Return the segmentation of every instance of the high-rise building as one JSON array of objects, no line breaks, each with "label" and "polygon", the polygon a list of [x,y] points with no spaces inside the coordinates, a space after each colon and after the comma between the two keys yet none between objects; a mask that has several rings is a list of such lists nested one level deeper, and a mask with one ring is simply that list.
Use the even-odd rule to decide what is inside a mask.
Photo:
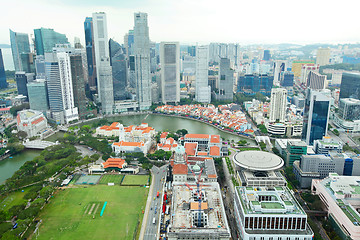
[{"label": "high-rise building", "polygon": [[348,72],[350,73],[343,73],[342,76],[341,84],[340,89],[340,99],[343,98],[349,98],[360,99],[360,73],[352,73]]},{"label": "high-rise building", "polygon": [[309,64],[313,64],[316,62],[313,60],[296,60],[292,62],[292,66],[291,70],[294,74],[295,77],[300,77],[301,75],[302,66],[306,64],[306,65]]},{"label": "high-rise building", "polygon": [[134,51],[135,63],[136,85],[136,91],[137,99],[139,103],[139,110],[145,110],[149,109],[152,103],[151,96],[151,90],[150,61],[150,48],[149,31],[147,17],[147,13],[142,13],[134,13]]},{"label": "high-rise building", "polygon": [[196,46],[188,46],[188,52],[190,56],[195,57],[196,55]]},{"label": "high-rise building", "polygon": [[92,17],[86,17],[85,22],[84,20],[85,40],[85,44],[87,60],[88,74],[88,79],[89,87],[96,87],[97,81],[96,82],[97,76],[96,72],[95,51],[94,44],[93,25],[93,21]]},{"label": "high-rise building", "polygon": [[314,90],[318,90],[325,89],[327,85],[327,82],[326,75],[322,75],[316,72],[310,71],[308,75],[307,81],[306,83],[306,87],[307,87]]},{"label": "high-rise building", "polygon": [[126,50],[126,54],[128,58],[129,56],[134,54],[133,52],[134,36],[134,30],[129,30],[129,31],[126,35],[125,33],[124,40],[124,46]]},{"label": "high-rise building", "polygon": [[208,46],[197,46],[196,49],[196,87],[195,98],[197,102],[208,103],[210,103],[211,99],[211,88],[208,84],[208,70],[209,60],[208,56],[209,50]]},{"label": "high-rise building", "polygon": [[97,80],[98,95],[101,103],[102,114],[112,114],[113,112],[114,101],[113,90],[113,86],[112,69],[110,63],[109,47],[109,43],[107,29],[107,22],[106,15],[105,12],[93,13],[92,17],[93,19],[93,30],[95,53]]},{"label": "high-rise building", "polygon": [[293,87],[294,81],[294,74],[290,71],[285,71],[281,73],[280,85],[283,87]]},{"label": "high-rise building", "polygon": [[5,70],[4,63],[2,55],[2,51],[0,48],[0,89],[2,89],[7,88],[8,84],[7,85]]},{"label": "high-rise building", "polygon": [[272,88],[271,92],[270,111],[270,122],[275,122],[277,121],[281,122],[285,122],[286,109],[287,105],[287,90],[283,88]]},{"label": "high-rise building", "polygon": [[317,50],[316,59],[316,64],[318,64],[320,66],[328,65],[330,62],[330,55],[331,51],[330,48],[320,48]]},{"label": "high-rise building", "polygon": [[275,86],[279,86],[280,85],[281,73],[285,71],[286,69],[286,62],[282,60],[275,60],[274,63],[273,70],[274,80],[273,82]]},{"label": "high-rise building", "polygon": [[265,61],[269,61],[271,57],[270,50],[264,50],[264,54],[263,59]]},{"label": "high-rise building", "polygon": [[86,104],[85,87],[85,83],[83,67],[82,58],[81,54],[77,53],[79,54],[72,54],[70,55],[71,75],[73,90],[74,102],[74,106],[77,107],[79,116],[81,118],[85,117],[87,113]]},{"label": "high-rise building", "polygon": [[43,55],[40,55],[36,56],[35,62],[36,78],[39,79],[45,79],[45,59]]},{"label": "high-rise building", "polygon": [[113,83],[113,91],[114,99],[115,101],[122,100],[126,100],[127,98],[127,94],[126,90],[127,84],[127,64],[125,51],[126,51],[121,45],[112,39],[109,40],[110,52],[110,56],[112,69]]},{"label": "high-rise building", "polygon": [[268,96],[271,94],[271,90],[273,86],[273,83],[274,77],[270,75],[266,74],[259,75],[257,74],[247,74],[243,76],[239,76],[237,88],[238,86],[238,92],[241,92],[248,95],[254,95],[257,93],[261,93]]},{"label": "high-rise building", "polygon": [[305,84],[307,83],[308,76],[310,72],[310,71],[318,73],[319,71],[319,65],[315,64],[304,64],[301,69],[300,83]]},{"label": "high-rise building", "polygon": [[27,86],[29,98],[30,109],[31,109],[43,112],[45,114],[48,109],[49,109],[48,98],[47,83],[45,79],[36,79],[38,80],[28,83]]},{"label": "high-rise building", "polygon": [[300,157],[307,154],[307,145],[304,141],[292,140],[288,140],[287,143],[285,151],[284,150],[283,154],[286,164],[286,166],[292,166],[295,161],[298,161],[302,158]]},{"label": "high-rise building", "polygon": [[311,145],[313,144],[314,140],[321,139],[327,134],[328,123],[330,108],[330,99],[325,95],[320,92],[309,89],[307,89],[306,94],[305,105],[304,110],[303,123],[302,140],[306,142],[306,144]]},{"label": "high-rise building", "polygon": [[221,100],[227,100],[231,101],[233,100],[233,96],[234,76],[234,72],[231,68],[230,63],[230,59],[226,58],[221,58],[220,61],[219,71],[218,78],[217,77],[218,82],[217,87],[218,85],[218,92],[216,95],[216,99]]},{"label": "high-rise building", "polygon": [[180,47],[178,42],[161,42],[160,47],[160,52],[161,74],[161,90],[162,102],[165,103],[172,102],[170,103],[180,102]]},{"label": "high-rise building", "polygon": [[28,34],[24,33],[12,32],[14,31],[10,30],[10,38],[12,54],[14,63],[15,71],[25,71],[23,68],[21,59],[21,55],[24,54],[28,54],[30,53],[30,49],[29,40]]},{"label": "high-rise building", "polygon": [[46,53],[51,53],[56,44],[67,44],[69,43],[67,38],[65,34],[63,34],[56,32],[52,29],[46,28],[41,28],[39,29],[34,29],[36,55],[43,55]]},{"label": "high-rise building", "polygon": [[360,120],[360,101],[359,99],[347,98],[341,98],[339,102],[339,110],[338,115],[343,119],[349,121]]},{"label": "high-rise building", "polygon": [[27,84],[27,79],[26,74],[27,73],[19,71],[21,72],[15,72],[15,82],[16,80],[18,94],[21,95],[28,97]]}]

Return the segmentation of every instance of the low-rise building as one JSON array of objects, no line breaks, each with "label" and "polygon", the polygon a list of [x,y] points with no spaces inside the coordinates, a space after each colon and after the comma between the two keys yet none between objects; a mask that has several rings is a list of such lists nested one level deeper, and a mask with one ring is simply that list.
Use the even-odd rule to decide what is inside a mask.
[{"label": "low-rise building", "polygon": [[121,142],[116,142],[112,144],[112,150],[117,154],[124,153],[141,152],[145,154],[147,154],[151,146],[151,142],[145,142],[147,143],[141,142],[131,142],[119,141]]},{"label": "low-rise building", "polygon": [[360,206],[360,176],[340,176],[336,173],[332,173],[326,178],[321,180],[317,179],[313,180],[311,188],[313,194],[317,194],[320,198],[328,212],[329,219],[332,224],[334,229],[342,239],[360,239],[360,216],[359,212]]},{"label": "low-rise building", "polygon": [[29,109],[27,109],[19,112],[18,111],[17,120],[17,125],[18,131],[23,131],[27,133],[28,138],[39,135],[46,131],[47,127],[48,127],[46,118],[45,117],[42,112],[37,111]]},{"label": "low-rise building", "polygon": [[227,145],[223,145],[220,135],[197,134],[196,134],[186,134],[183,141],[184,143],[185,148],[191,145],[187,145],[187,143],[197,143],[196,155],[207,156],[212,156],[216,157],[223,156],[228,154],[228,150]]},{"label": "low-rise building", "polygon": [[294,161],[300,160],[301,156],[307,154],[307,146],[305,142],[301,141],[296,141],[290,140],[288,141],[287,142],[287,147],[285,151],[284,152],[284,158],[287,166],[289,166],[293,165]]},{"label": "low-rise building", "polygon": [[314,150],[316,154],[328,154],[330,150],[331,151],[335,151],[341,153],[343,148],[342,144],[334,139],[333,139],[330,137],[323,137],[323,139],[321,140],[315,140],[314,143]]}]

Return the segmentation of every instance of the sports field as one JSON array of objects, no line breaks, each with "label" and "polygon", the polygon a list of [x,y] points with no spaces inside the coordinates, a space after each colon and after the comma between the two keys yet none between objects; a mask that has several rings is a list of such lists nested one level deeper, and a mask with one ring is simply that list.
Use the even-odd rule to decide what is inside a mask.
[{"label": "sports field", "polygon": [[148,183],[149,175],[126,175],[122,183],[124,185],[147,185]]},{"label": "sports field", "polygon": [[[42,223],[39,230],[38,239],[132,239],[139,221],[141,222],[143,217],[142,210],[145,209],[145,204],[148,192],[147,188],[130,187],[99,185],[75,188],[69,188],[65,190],[60,190],[42,212],[40,216]],[[99,216],[105,200],[108,202],[102,217]],[[139,222],[139,231],[142,226]]]},{"label": "sports field", "polygon": [[104,184],[113,183],[119,185],[123,177],[123,175],[108,175],[104,174],[106,175],[102,175],[101,180],[100,178],[99,184]]}]

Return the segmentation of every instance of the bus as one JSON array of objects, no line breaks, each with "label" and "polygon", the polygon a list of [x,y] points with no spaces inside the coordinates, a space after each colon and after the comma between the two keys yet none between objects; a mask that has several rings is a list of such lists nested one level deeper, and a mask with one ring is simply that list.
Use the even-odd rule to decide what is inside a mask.
[{"label": "bus", "polygon": [[157,223],[156,222],[156,218],[154,216],[153,220],[153,224]]}]

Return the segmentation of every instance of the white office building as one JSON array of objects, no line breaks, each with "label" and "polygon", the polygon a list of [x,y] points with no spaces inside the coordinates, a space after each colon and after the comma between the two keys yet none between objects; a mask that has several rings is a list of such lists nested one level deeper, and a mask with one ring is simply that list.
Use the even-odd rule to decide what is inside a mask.
[{"label": "white office building", "polygon": [[197,102],[208,103],[210,103],[211,99],[211,88],[208,84],[208,46],[197,46],[196,49],[196,87],[195,98]]},{"label": "white office building", "polygon": [[287,90],[284,88],[272,88],[271,92],[270,111],[270,122],[274,122],[278,121],[283,122],[285,121],[286,110],[287,102]]},{"label": "white office building", "polygon": [[152,103],[151,92],[151,86],[150,63],[150,48],[149,31],[147,19],[147,13],[139,13],[134,13],[134,48],[135,64],[136,86],[136,92],[140,110],[145,110],[149,109]]},{"label": "white office building", "polygon": [[170,103],[180,102],[180,49],[179,42],[161,42],[160,47],[160,52],[161,74],[161,90],[162,102],[165,103],[172,102]]},{"label": "white office building", "polygon": [[114,100],[113,93],[113,88],[112,69],[110,64],[109,47],[109,43],[107,31],[107,22],[106,15],[104,12],[92,13],[93,23],[93,32],[95,52],[95,58],[97,69],[97,78],[98,96],[101,103],[102,114],[111,114],[113,111]]}]

